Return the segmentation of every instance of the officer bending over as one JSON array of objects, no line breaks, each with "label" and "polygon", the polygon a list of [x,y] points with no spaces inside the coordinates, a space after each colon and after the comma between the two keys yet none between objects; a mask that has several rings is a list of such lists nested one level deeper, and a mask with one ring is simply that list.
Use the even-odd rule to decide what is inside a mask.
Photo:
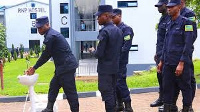
[{"label": "officer bending over", "polygon": [[[122,14],[122,11],[119,9],[113,9],[113,18],[112,16],[113,23],[117,25],[117,27],[121,29],[123,33],[123,45],[121,49],[121,51],[119,63],[119,70],[117,76],[116,90],[117,102],[116,110],[119,111],[129,112],[133,112],[133,110],[131,106],[131,101],[130,94],[126,81],[127,74],[127,69],[126,65],[128,64],[129,51],[131,47],[132,43],[132,39],[134,34],[132,28],[122,22],[121,18]],[[125,103],[125,107],[124,109],[124,105]]]},{"label": "officer bending over", "polygon": [[45,46],[46,44],[45,50],[43,51],[41,56],[33,67],[31,67],[27,70],[27,74],[30,75],[34,74],[36,69],[37,69],[45,63],[46,63],[52,56],[54,61],[55,67],[55,74],[50,83],[50,86],[48,94],[48,102],[47,107],[41,112],[53,112],[53,106],[55,102],[60,88],[62,87],[69,103],[71,111],[74,112],[79,112],[79,105],[77,92],[76,90],[75,79],[74,75],[78,66],[77,62],[72,52],[68,43],[64,37],[63,35],[51,28],[50,27],[48,17],[44,16],[43,17],[37,18],[36,21],[36,26],[38,30],[38,32],[42,35],[44,35],[44,40],[43,42]]},{"label": "officer bending over", "polygon": [[98,21],[99,25],[103,25],[103,27],[99,32],[98,38],[99,42],[99,43],[96,50],[94,52],[94,48],[92,51],[96,58],[98,58],[98,65],[97,69],[98,75],[98,88],[101,93],[102,99],[104,102],[105,100],[105,106],[106,112],[115,112],[116,100],[115,96],[116,82],[116,75],[119,69],[119,61],[120,53],[123,41],[122,32],[120,29],[115,26],[112,22],[112,10],[113,12],[112,6],[108,5],[100,5],[98,8],[98,12],[94,15],[97,16],[98,16]]}]

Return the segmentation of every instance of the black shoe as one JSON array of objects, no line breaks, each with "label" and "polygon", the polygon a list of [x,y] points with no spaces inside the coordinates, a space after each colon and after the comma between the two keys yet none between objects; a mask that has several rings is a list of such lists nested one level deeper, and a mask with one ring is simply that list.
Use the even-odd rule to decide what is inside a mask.
[{"label": "black shoe", "polygon": [[119,112],[124,110],[124,107],[123,102],[117,102],[116,105],[116,109],[115,107],[116,112]]},{"label": "black shoe", "polygon": [[183,109],[179,112],[194,112],[193,108],[191,107],[193,106],[183,106]]},{"label": "black shoe", "polygon": [[53,110],[54,102],[52,102],[48,101],[47,106],[44,110],[40,111],[43,112],[53,112]]},{"label": "black shoe", "polygon": [[45,109],[40,112],[53,112],[53,110],[46,108]]},{"label": "black shoe", "polygon": [[158,98],[156,101],[150,104],[150,107],[155,107],[162,106],[163,105],[163,101],[160,99],[162,98]]},{"label": "black shoe", "polygon": [[133,110],[131,106],[131,102],[124,102],[125,106],[124,112],[133,112]]}]

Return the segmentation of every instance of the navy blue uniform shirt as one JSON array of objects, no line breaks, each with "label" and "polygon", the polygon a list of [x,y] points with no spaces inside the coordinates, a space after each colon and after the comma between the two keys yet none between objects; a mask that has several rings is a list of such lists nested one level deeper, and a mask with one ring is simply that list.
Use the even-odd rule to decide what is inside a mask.
[{"label": "navy blue uniform shirt", "polygon": [[179,16],[176,20],[168,22],[166,32],[166,37],[165,39],[163,51],[162,58],[161,58],[164,63],[170,65],[178,65],[179,62],[182,61],[190,64],[192,61],[190,57],[189,59],[189,56],[192,50],[193,42],[193,37],[194,39],[193,33],[193,29],[192,22],[186,18],[182,16]]},{"label": "navy blue uniform shirt", "polygon": [[157,34],[157,38],[156,51],[156,55],[159,59],[161,57],[162,53],[163,46],[166,32],[167,23],[169,22],[170,18],[170,16],[166,14],[166,15],[161,16],[158,26]]},{"label": "navy blue uniform shirt", "polygon": [[123,33],[123,45],[121,51],[120,59],[120,63],[124,63],[127,64],[128,62],[129,51],[131,47],[132,43],[132,41],[134,34],[132,28],[122,22],[123,23],[120,23],[117,27],[121,29]]},{"label": "navy blue uniform shirt", "polygon": [[[180,13],[180,15],[181,15],[187,18],[191,21],[193,22],[193,26],[194,32],[193,30],[194,35],[193,33],[194,39],[193,37],[194,40],[193,41],[194,43],[197,37],[197,30],[196,17],[195,13],[191,10],[185,7],[185,8],[182,9]],[[193,49],[194,51],[194,46]]]},{"label": "navy blue uniform shirt", "polygon": [[43,42],[44,45],[46,46],[44,52],[43,50],[42,54],[38,60],[34,67],[36,69],[41,66],[45,63],[46,63],[52,56],[55,64],[55,74],[58,75],[69,71],[78,67],[78,64],[72,52],[68,43],[64,37],[63,35],[56,31],[51,28],[50,28],[44,36],[45,38]]},{"label": "navy blue uniform shirt", "polygon": [[97,49],[94,53],[95,57],[98,58],[98,63],[97,72],[101,74],[116,74],[118,72],[119,66],[119,62],[120,52],[122,47],[123,39],[122,32],[118,27],[114,26],[114,24],[110,22],[110,23],[105,24],[103,28],[99,31],[99,33],[98,37],[99,43],[97,47]]}]

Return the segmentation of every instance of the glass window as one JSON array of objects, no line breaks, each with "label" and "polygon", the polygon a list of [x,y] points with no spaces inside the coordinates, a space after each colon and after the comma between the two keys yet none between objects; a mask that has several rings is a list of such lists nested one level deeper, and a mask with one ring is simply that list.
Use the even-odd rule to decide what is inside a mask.
[{"label": "glass window", "polygon": [[137,7],[138,6],[138,2],[136,1],[118,1],[118,7],[120,8],[133,7]]},{"label": "glass window", "polygon": [[69,6],[68,8],[68,3],[60,3],[60,14],[68,14]]},{"label": "glass window", "polygon": [[35,3],[31,3],[31,7],[35,7]]},{"label": "glass window", "polygon": [[36,19],[37,18],[37,14],[35,13],[30,13],[30,19]]},{"label": "glass window", "polygon": [[31,28],[31,34],[37,34],[37,28]]},{"label": "glass window", "polygon": [[62,35],[66,38],[69,38],[69,28],[61,28],[60,31]]}]

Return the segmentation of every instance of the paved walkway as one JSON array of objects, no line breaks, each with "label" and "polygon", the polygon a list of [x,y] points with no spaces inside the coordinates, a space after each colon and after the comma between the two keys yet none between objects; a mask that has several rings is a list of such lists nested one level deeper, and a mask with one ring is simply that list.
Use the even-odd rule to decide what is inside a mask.
[{"label": "paved walkway", "polygon": [[[152,93],[134,94],[131,95],[132,101],[132,105],[134,109],[134,112],[158,112],[156,107],[154,108],[149,107],[149,104],[153,101],[158,97],[158,93],[152,92]],[[80,112],[105,112],[104,109],[104,104],[101,100],[101,97],[93,97],[89,98],[81,98],[79,99],[80,103]],[[0,112],[23,112],[23,108],[24,102],[17,102],[13,103],[0,103]],[[58,108],[58,112],[70,112],[69,107],[68,103],[67,105],[67,100],[58,100],[57,102]],[[195,112],[200,112],[200,91],[198,88],[197,93],[195,99],[193,103],[193,107]],[[183,97],[179,97],[178,104],[179,110],[181,109],[182,105],[181,101]],[[27,102],[27,107],[30,106],[30,102]],[[24,112],[28,112],[27,110]]]}]

